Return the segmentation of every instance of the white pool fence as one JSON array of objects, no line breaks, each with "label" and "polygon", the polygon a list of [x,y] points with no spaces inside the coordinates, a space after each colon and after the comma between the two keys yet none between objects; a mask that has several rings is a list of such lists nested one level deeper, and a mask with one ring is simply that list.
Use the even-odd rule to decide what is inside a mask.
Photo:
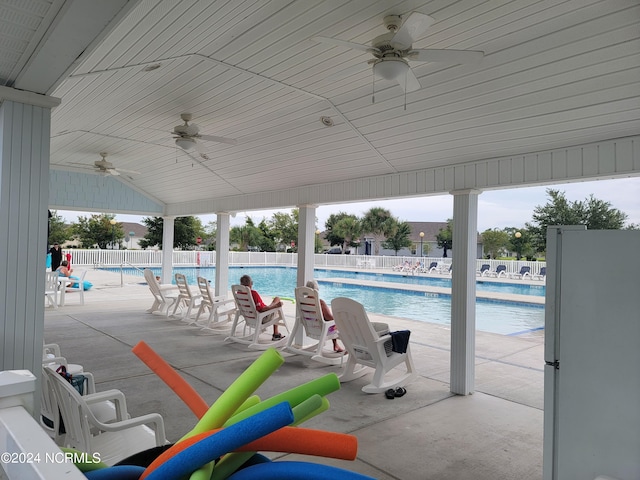
[{"label": "white pool fence", "polygon": [[[418,262],[427,267],[435,261],[439,266],[439,271],[446,271],[454,258],[402,256],[330,255],[332,254],[314,254],[314,267],[320,268],[329,267],[334,268],[392,270],[406,264],[414,265]],[[162,251],[148,250],[128,250],[70,249],[63,252],[71,254],[71,264],[96,268],[133,267],[141,268],[148,267],[160,267],[162,262]],[[262,252],[233,252],[229,253],[229,266],[297,266],[297,253]],[[173,251],[173,266],[200,266],[204,267],[215,266],[215,251]],[[529,266],[532,274],[538,274],[541,268],[546,266],[546,262],[534,261],[497,260],[477,259],[476,270],[480,271],[482,264],[488,264],[490,271],[495,271],[498,265],[505,264],[507,273],[519,273],[522,266]]]}]

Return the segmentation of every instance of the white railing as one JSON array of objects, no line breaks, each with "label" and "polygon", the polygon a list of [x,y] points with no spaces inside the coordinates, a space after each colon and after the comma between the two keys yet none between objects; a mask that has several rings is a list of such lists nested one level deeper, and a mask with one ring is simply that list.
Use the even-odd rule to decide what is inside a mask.
[{"label": "white railing", "polygon": [[[402,256],[331,255],[327,254],[314,254],[314,266],[320,268],[337,268],[389,270],[407,263],[414,266],[419,260],[426,268],[434,261],[440,265],[452,263],[453,258]],[[72,255],[72,265],[91,266],[95,268],[128,266],[141,267],[152,266],[159,267],[162,263],[162,252],[149,250],[105,250],[91,249],[87,250],[71,249],[64,252]],[[236,266],[240,265],[271,266],[288,266],[295,267],[297,263],[297,253],[261,252],[233,252],[229,253],[229,265]],[[215,251],[174,251],[172,261],[174,266],[215,266]],[[497,260],[476,259],[476,269],[480,271],[481,265],[488,264],[491,271],[495,271],[497,266],[503,264],[507,266],[507,273],[518,273],[522,266],[529,266],[533,275],[537,274],[541,268],[546,266],[546,262]]]}]

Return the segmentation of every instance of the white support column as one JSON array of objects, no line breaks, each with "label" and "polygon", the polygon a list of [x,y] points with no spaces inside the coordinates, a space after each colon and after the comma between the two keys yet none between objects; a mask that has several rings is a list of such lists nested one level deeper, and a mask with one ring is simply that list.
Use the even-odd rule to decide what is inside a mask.
[{"label": "white support column", "polygon": [[174,229],[175,217],[171,216],[165,216],[163,219],[163,229],[162,252],[162,266],[161,283],[166,284],[172,283],[173,257]]},{"label": "white support column", "polygon": [[[0,97],[0,371],[27,369],[39,377],[42,354],[44,314],[44,289],[46,264],[49,187],[50,119],[52,106],[27,104]],[[31,94],[31,96],[46,99],[52,98]]]},{"label": "white support column", "polygon": [[217,219],[216,244],[216,258],[215,281],[215,295],[228,297],[229,259],[229,246],[230,224],[230,217],[229,213],[223,212],[217,212]]},{"label": "white support column", "polygon": [[315,232],[315,221],[316,205],[303,205],[299,206],[298,245],[297,286],[304,286],[308,280],[313,279],[314,275]]},{"label": "white support column", "polygon": [[477,219],[478,195],[482,192],[475,190],[451,191],[454,196],[453,215],[453,241],[452,258],[453,256],[451,307],[451,346],[450,389],[452,393],[463,395],[472,394],[474,390],[475,372],[475,307],[476,285]]}]

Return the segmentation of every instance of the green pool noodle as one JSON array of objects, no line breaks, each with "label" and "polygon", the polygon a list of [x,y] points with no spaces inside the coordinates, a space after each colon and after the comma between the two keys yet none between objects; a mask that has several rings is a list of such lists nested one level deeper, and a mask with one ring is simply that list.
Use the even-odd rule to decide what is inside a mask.
[{"label": "green pool noodle", "polygon": [[[327,399],[317,394],[316,393],[292,409],[294,416],[294,421],[291,426],[296,426],[328,409],[329,403]],[[225,455],[215,466],[211,480],[224,480],[233,473],[252,457],[255,452],[235,452]],[[234,415],[225,425],[239,420]],[[192,477],[191,480],[197,480]]]},{"label": "green pool noodle", "polygon": [[[231,416],[264,381],[284,363],[284,357],[275,348],[269,348],[262,353],[222,394],[209,409],[190,432],[183,436],[180,440],[217,428],[221,427]],[[255,407],[244,410],[241,414],[245,413]]]},{"label": "green pool noodle", "polygon": [[247,418],[254,414],[271,407],[282,402],[288,402],[292,408],[298,405],[314,394],[324,396],[337,390],[341,387],[336,373],[330,373],[321,377],[284,392],[262,401],[262,402],[237,414],[233,418],[234,423],[239,420]]},{"label": "green pool noodle", "polygon": [[235,472],[250,459],[251,459],[256,452],[238,452],[236,453],[230,453],[226,455],[216,464],[212,474],[209,480],[224,480]]},{"label": "green pool noodle", "polygon": [[[74,462],[74,465],[82,472],[87,472],[100,469],[106,468],[110,467],[107,464],[101,461],[99,462],[90,462],[87,461],[83,462]],[[74,461],[80,458],[91,457],[91,455],[89,455],[76,449],[67,447],[59,447],[62,452],[75,454]]]},{"label": "green pool noodle", "polygon": [[261,402],[260,396],[256,395],[252,395],[244,401],[240,407],[234,413],[234,415],[239,413]]},{"label": "green pool noodle", "polygon": [[209,462],[193,472],[189,477],[189,480],[210,480],[214,467],[214,462]]},{"label": "green pool noodle", "polygon": [[[316,409],[312,411],[306,416],[305,416],[298,421],[294,421],[293,426],[297,426],[314,417],[328,410],[330,405],[328,400],[324,397],[320,397],[321,399],[321,405]],[[294,410],[294,416],[295,414],[295,408]]]}]

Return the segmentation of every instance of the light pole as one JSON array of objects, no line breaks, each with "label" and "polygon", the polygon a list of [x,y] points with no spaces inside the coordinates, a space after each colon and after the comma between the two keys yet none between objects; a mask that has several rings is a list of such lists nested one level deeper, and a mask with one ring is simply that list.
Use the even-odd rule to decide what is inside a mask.
[{"label": "light pole", "polygon": [[424,231],[419,233],[420,239],[420,257],[424,256],[423,255],[423,239],[425,235]]},{"label": "light pole", "polygon": [[112,227],[112,249],[115,249],[115,226],[117,222],[115,219],[116,218],[114,218],[110,220],[110,223]]},{"label": "light pole", "polygon": [[315,243],[314,248],[314,253],[318,253],[319,247],[318,242],[319,244],[319,236],[321,232],[318,228],[315,232],[316,235],[314,243]]},{"label": "light pole", "polygon": [[522,244],[520,240],[522,236],[522,235],[520,231],[516,231],[514,235],[516,239],[515,246],[516,248],[517,260],[521,259]]}]

